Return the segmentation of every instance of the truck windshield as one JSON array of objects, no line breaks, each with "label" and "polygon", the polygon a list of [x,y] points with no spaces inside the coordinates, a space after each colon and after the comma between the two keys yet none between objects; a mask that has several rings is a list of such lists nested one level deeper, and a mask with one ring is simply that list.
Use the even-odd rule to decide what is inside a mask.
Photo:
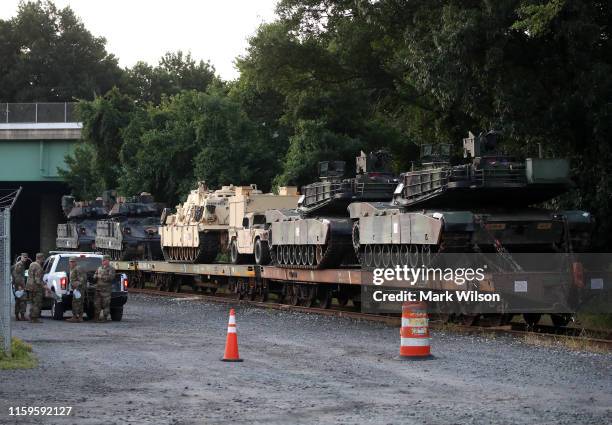
[{"label": "truck windshield", "polygon": [[[87,273],[92,272],[96,272],[97,268],[101,266],[101,257],[77,257],[77,265],[80,266],[83,271]],[[56,271],[60,272],[64,272],[69,275],[69,257],[61,257],[59,261],[57,266]]]}]

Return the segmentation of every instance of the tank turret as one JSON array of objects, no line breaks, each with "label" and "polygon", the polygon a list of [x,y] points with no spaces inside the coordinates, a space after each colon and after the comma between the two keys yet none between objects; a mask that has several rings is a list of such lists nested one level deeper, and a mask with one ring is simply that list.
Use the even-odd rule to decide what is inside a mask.
[{"label": "tank turret", "polygon": [[61,197],[61,207],[67,219],[67,223],[58,224],[57,231],[56,245],[58,249],[89,251],[95,250],[96,221],[101,218],[105,217],[108,213],[107,209],[99,199],[92,201],[76,201],[74,196],[70,195],[66,195]]}]

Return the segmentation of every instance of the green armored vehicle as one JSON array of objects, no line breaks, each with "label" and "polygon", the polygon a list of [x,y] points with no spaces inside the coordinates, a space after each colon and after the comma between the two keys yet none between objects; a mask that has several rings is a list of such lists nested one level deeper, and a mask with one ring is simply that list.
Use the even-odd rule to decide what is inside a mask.
[{"label": "green armored vehicle", "polygon": [[361,264],[366,267],[386,267],[398,264],[410,264],[414,266],[428,263],[432,253],[443,252],[454,253],[477,252],[522,252],[527,253],[581,251],[589,244],[592,219],[587,211],[559,211],[532,206],[545,202],[566,191],[571,187],[568,162],[564,159],[521,159],[499,153],[497,132],[489,132],[476,137],[471,133],[463,141],[465,164],[450,165],[448,146],[428,147],[423,148],[423,161],[420,168],[402,174],[391,203],[357,202],[349,206],[350,217],[353,222],[352,240]]},{"label": "green armored vehicle", "polygon": [[108,214],[106,219],[97,221],[96,240],[96,246],[99,251],[110,256],[115,260],[134,260],[138,259],[153,260],[162,259],[160,240],[158,229],[161,212],[163,206],[154,202],[153,197],[148,193],[144,192],[139,195],[127,198],[120,197]]},{"label": "green armored vehicle", "polygon": [[349,204],[360,201],[389,201],[397,184],[397,179],[390,170],[390,158],[388,152],[380,151],[368,154],[362,153],[356,160],[356,177],[348,179],[343,178],[346,164],[342,161],[326,161],[319,163],[319,182],[303,186],[297,209],[274,209],[266,211],[266,221],[271,231],[269,242],[272,261],[280,266],[316,269],[336,267],[344,262],[354,261],[351,245],[352,223],[346,212]]},{"label": "green armored vehicle", "polygon": [[101,198],[89,202],[81,201],[76,202],[73,196],[66,195],[61,198],[62,209],[67,219],[67,223],[58,224],[57,231],[56,245],[59,250],[94,251],[95,247],[96,224],[97,220],[105,217],[108,213],[107,207]]}]

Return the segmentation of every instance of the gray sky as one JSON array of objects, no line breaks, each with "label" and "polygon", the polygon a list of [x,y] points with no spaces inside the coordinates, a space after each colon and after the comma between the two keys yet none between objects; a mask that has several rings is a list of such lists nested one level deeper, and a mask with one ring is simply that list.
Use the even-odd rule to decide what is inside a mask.
[{"label": "gray sky", "polygon": [[[58,8],[70,6],[94,35],[107,38],[107,50],[117,56],[122,66],[131,66],[140,59],[154,65],[165,52],[179,50],[190,51],[195,59],[210,60],[223,79],[234,79],[238,74],[233,65],[234,59],[245,52],[247,45],[247,38],[253,35],[260,24],[274,20],[274,10],[277,0],[54,0]],[[15,15],[19,0],[0,0],[0,19],[6,19]]]}]

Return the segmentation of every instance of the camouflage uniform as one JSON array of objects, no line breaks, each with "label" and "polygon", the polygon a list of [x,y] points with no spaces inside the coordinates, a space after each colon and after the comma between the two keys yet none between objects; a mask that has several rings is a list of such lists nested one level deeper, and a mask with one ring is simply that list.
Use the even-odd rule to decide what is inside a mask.
[{"label": "camouflage uniform", "polygon": [[[82,321],[83,309],[83,303],[86,290],[86,273],[77,265],[73,268],[71,268],[69,278],[71,287],[73,291],[72,306],[72,310],[73,318],[69,321]],[[81,297],[77,299],[74,296],[74,291],[77,290],[81,293]],[[76,262],[76,257],[71,257],[69,262]]]},{"label": "camouflage uniform", "polygon": [[45,286],[43,280],[43,272],[42,265],[44,261],[44,255],[40,253],[36,255],[36,261],[32,262],[28,270],[28,277],[27,288],[29,292],[32,305],[31,304],[30,318],[33,323],[39,323],[40,313],[42,306],[45,290]]},{"label": "camouflage uniform", "polygon": [[[98,321],[100,316],[100,312],[104,311],[104,321],[108,320],[108,317],[110,313],[110,306],[112,290],[112,283],[115,277],[116,270],[111,265],[105,266],[104,265],[98,268],[93,279],[97,279],[94,303],[94,318]],[[109,259],[108,255],[103,257],[105,260]]]},{"label": "camouflage uniform", "polygon": [[13,283],[15,291],[23,291],[24,295],[19,298],[15,297],[15,315],[17,320],[25,320],[25,316],[27,304],[27,298],[25,294],[26,287],[25,274],[25,262],[27,258],[27,254],[23,253],[21,256],[20,260],[13,266],[12,271]]}]

